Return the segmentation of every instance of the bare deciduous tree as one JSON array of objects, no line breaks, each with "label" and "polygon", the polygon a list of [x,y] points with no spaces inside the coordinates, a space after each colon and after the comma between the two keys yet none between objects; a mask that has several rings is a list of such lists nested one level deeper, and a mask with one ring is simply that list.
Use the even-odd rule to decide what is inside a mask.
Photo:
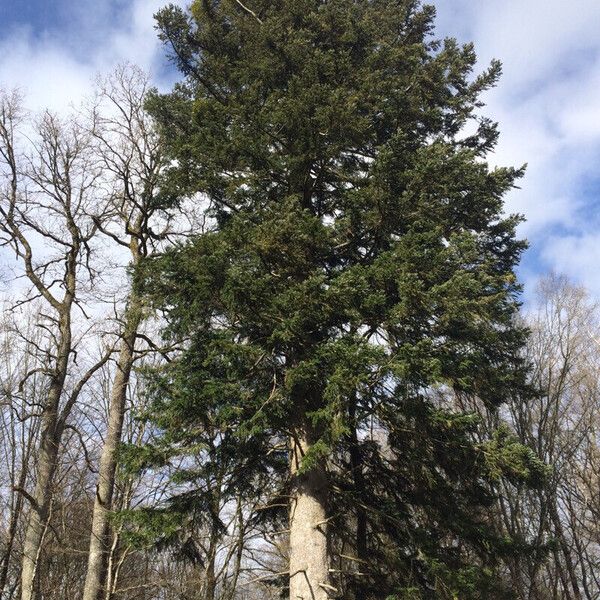
[{"label": "bare deciduous tree", "polygon": [[[133,269],[164,234],[151,230],[155,215],[159,176],[163,161],[158,140],[151,121],[143,107],[148,87],[148,78],[142,71],[128,64],[118,68],[113,75],[101,83],[96,105],[93,111],[91,132],[96,142],[96,151],[103,167],[111,176],[111,189],[102,214],[96,221],[100,229],[119,247],[127,249],[130,255],[130,264]],[[94,505],[87,574],[84,591],[84,600],[99,600],[103,595],[111,543],[109,514],[112,509],[118,446],[120,442],[125,413],[128,383],[136,356],[135,347],[143,311],[142,302],[137,293],[127,284],[129,291],[121,324],[119,353],[111,393],[107,428],[101,456]]]},{"label": "bare deciduous tree", "polygon": [[[43,318],[39,324],[46,332],[45,341],[39,347],[40,367],[34,372],[42,372],[47,379],[47,392],[39,408],[41,415],[41,430],[35,456],[35,485],[32,492],[21,491],[30,503],[22,557],[21,600],[33,600],[36,596],[36,573],[44,537],[47,530],[60,445],[72,410],[82,390],[94,374],[109,358],[108,350],[82,370],[80,351],[82,336],[74,327],[74,311],[81,306],[79,295],[84,293],[85,284],[93,283],[94,273],[90,265],[93,239],[98,228],[89,215],[101,177],[101,171],[91,151],[91,137],[74,118],[65,123],[48,112],[35,122],[26,118],[18,95],[2,93],[0,97],[0,157],[3,177],[0,207],[2,242],[13,251],[32,289],[27,299],[40,297],[45,305]],[[84,271],[87,275],[87,283],[81,276]]]}]

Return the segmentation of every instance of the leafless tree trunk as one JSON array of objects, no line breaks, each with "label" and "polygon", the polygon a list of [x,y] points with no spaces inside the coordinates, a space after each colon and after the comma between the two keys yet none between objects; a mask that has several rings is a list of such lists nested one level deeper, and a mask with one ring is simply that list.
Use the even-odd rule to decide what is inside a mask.
[{"label": "leafless tree trunk", "polygon": [[[130,266],[135,268],[142,257],[147,256],[151,248],[166,232],[154,232],[151,227],[160,170],[163,165],[157,136],[143,106],[147,92],[148,78],[141,70],[129,65],[125,65],[118,68],[112,76],[102,83],[92,117],[92,130],[103,165],[114,179],[115,190],[108,200],[105,213],[112,218],[100,226],[101,230],[118,245],[129,250],[131,261]],[[112,546],[109,521],[115,484],[118,448],[120,443],[126,408],[127,389],[132,367],[136,357],[135,346],[142,317],[142,301],[135,292],[130,291],[121,334],[120,349],[109,407],[108,426],[101,456],[94,505],[87,571],[83,600],[100,600],[105,595],[104,590],[107,574],[107,559]]]},{"label": "leafless tree trunk", "polygon": [[3,483],[8,501],[3,510],[7,520],[6,536],[2,541],[3,548],[0,560],[0,597],[9,597],[9,578],[12,571],[13,584],[16,580],[13,556],[24,511],[24,497],[23,492],[26,488],[30,474],[31,457],[39,429],[39,419],[35,407],[46,391],[41,375],[33,365],[32,356],[40,342],[41,335],[36,330],[36,320],[41,316],[35,311],[30,311],[19,316],[23,322],[18,325],[24,332],[18,329],[16,321],[8,317],[10,311],[6,310],[5,319],[2,325],[2,373],[0,377],[2,390],[2,430],[0,438],[2,443],[3,468],[7,469],[6,478]]},{"label": "leafless tree trunk", "polygon": [[127,388],[134,359],[134,351],[138,328],[141,318],[141,312],[138,300],[133,296],[125,318],[125,328],[123,332],[110,401],[108,427],[101,455],[94,505],[88,564],[84,593],[84,600],[100,598],[106,574],[108,553],[111,545],[110,539],[109,514],[112,509],[112,501],[115,483],[115,476],[117,464],[117,451],[120,443],[126,404]]}]

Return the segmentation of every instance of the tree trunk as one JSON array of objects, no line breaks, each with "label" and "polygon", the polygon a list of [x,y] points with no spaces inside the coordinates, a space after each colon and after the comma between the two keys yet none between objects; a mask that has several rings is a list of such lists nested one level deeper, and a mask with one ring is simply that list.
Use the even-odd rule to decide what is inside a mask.
[{"label": "tree trunk", "polygon": [[58,452],[58,444],[55,431],[58,421],[50,415],[42,433],[42,438],[40,446],[37,467],[35,489],[29,513],[24,543],[21,574],[21,600],[35,600],[36,596],[35,581],[39,557],[47,524],[52,496],[52,484],[56,467]]},{"label": "tree trunk", "polygon": [[70,303],[62,306],[59,321],[60,340],[57,352],[57,361],[43,411],[41,433],[36,472],[36,483],[33,496],[30,500],[31,505],[28,517],[24,543],[21,570],[21,600],[35,600],[37,596],[35,581],[39,558],[49,515],[53,492],[52,487],[56,468],[60,442],[64,428],[64,421],[59,414],[60,402],[66,378],[71,348],[71,326]]},{"label": "tree trunk", "polygon": [[204,573],[204,587],[203,600],[215,600],[216,588],[215,565],[215,555],[211,548],[211,552]]},{"label": "tree trunk", "polygon": [[220,535],[219,523],[216,517],[219,513],[219,492],[222,484],[220,478],[218,478],[218,487],[212,503],[212,512],[213,516],[212,520],[209,545],[204,572],[204,590],[202,600],[215,600],[217,588],[217,579],[215,571]]},{"label": "tree trunk", "polygon": [[318,464],[306,472],[299,472],[303,457],[311,446],[310,435],[304,435],[299,439],[291,440],[291,472],[295,480],[295,494],[291,502],[290,515],[290,600],[327,600],[335,590],[330,583],[326,504],[327,496],[327,475],[324,463]]},{"label": "tree trunk", "polygon": [[93,512],[87,571],[83,596],[83,600],[100,600],[107,576],[107,558],[110,551],[110,528],[109,517],[112,507],[117,461],[117,453],[121,438],[126,405],[127,388],[134,359],[134,347],[138,329],[141,319],[139,301],[132,297],[131,306],[127,312],[125,328],[121,342],[110,402],[106,437],[101,456]]},{"label": "tree trunk", "polygon": [[17,488],[13,488],[13,492],[16,496],[13,508],[11,513],[6,546],[0,565],[0,598],[5,597],[5,589],[7,585],[9,571],[14,544],[17,532],[17,528],[19,524],[23,507],[23,496],[20,490],[24,489],[27,477],[26,460],[23,460],[19,477]]},{"label": "tree trunk", "polygon": [[[363,471],[363,458],[358,438],[355,420],[355,411],[353,406],[350,412],[352,427],[350,443],[350,456],[355,496],[356,494],[356,524],[355,545],[356,557],[358,561],[359,570],[364,571],[368,555],[368,540],[367,515],[364,506],[364,502],[366,494],[365,478]],[[357,585],[355,591],[355,600],[366,600],[367,596],[367,591],[364,585]]]},{"label": "tree trunk", "polygon": [[[582,600],[582,595],[579,586],[578,579],[573,562],[571,554],[571,549],[566,540],[561,520],[556,504],[556,497],[550,499],[550,516],[555,528],[555,534],[557,538],[564,557],[568,578],[572,588],[575,600]],[[564,593],[570,596],[567,585],[565,585]]]}]

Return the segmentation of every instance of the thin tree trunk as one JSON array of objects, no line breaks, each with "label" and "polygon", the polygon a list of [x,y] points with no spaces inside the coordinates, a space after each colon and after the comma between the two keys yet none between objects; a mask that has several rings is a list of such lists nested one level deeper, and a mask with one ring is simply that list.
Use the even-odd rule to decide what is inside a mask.
[{"label": "thin tree trunk", "polygon": [[[352,429],[350,436],[350,456],[353,480],[356,497],[356,535],[355,540],[357,556],[361,570],[366,563],[368,554],[368,540],[367,515],[364,506],[364,502],[366,491],[365,479],[363,471],[363,458],[358,438],[354,403],[350,408],[350,417]],[[355,593],[355,600],[366,600],[366,590],[361,586],[357,586]]]},{"label": "thin tree trunk", "polygon": [[24,489],[27,474],[25,462],[22,463],[17,489],[14,491],[16,497],[12,513],[11,514],[6,548],[0,563],[0,598],[3,597],[4,591],[6,587],[8,579],[8,575],[13,548],[19,522],[23,506],[23,495],[19,490]]},{"label": "thin tree trunk", "polygon": [[[578,579],[572,559],[571,550],[567,543],[562,525],[556,506],[556,498],[551,498],[550,516],[555,528],[555,532],[564,558],[568,576],[573,592],[575,600],[581,600],[582,596],[579,586]],[[564,592],[568,594],[568,589],[566,585]]]},{"label": "thin tree trunk", "polygon": [[222,480],[219,476],[216,481],[216,491],[212,498],[212,511],[211,528],[208,551],[204,571],[204,582],[202,600],[215,600],[217,587],[216,565],[216,561],[220,536],[218,517],[220,509],[220,492],[222,485]]},{"label": "thin tree trunk", "polygon": [[107,432],[101,456],[93,512],[87,571],[83,596],[83,600],[100,600],[107,576],[107,560],[110,549],[110,528],[109,517],[112,507],[117,461],[117,453],[121,438],[126,405],[127,388],[134,359],[135,342],[141,318],[139,299],[132,295],[130,308],[127,312],[125,327],[120,348],[110,401]]},{"label": "thin tree trunk", "polygon": [[208,560],[204,572],[204,587],[203,600],[215,600],[216,588],[215,563],[216,555],[217,535],[211,535],[210,547]]},{"label": "thin tree trunk", "polygon": [[235,553],[235,557],[233,575],[231,584],[228,587],[228,592],[224,599],[228,600],[233,600],[236,595],[237,586],[241,571],[242,562],[244,551],[244,532],[245,534],[244,519],[242,501],[240,497],[238,497],[236,513],[238,533],[237,548]]},{"label": "thin tree trunk", "polygon": [[39,452],[36,476],[37,478],[28,519],[23,549],[21,577],[21,600],[35,600],[37,593],[35,586],[35,581],[41,547],[47,524],[52,496],[52,486],[58,453],[58,443],[54,432],[47,429],[56,429],[56,419],[47,419],[54,424],[44,428]]},{"label": "thin tree trunk", "polygon": [[71,346],[70,302],[61,307],[61,313],[59,322],[60,338],[56,367],[48,393],[42,418],[42,426],[36,473],[36,483],[28,518],[23,549],[21,572],[21,600],[36,600],[35,580],[39,557],[47,524],[52,497],[52,486],[57,463],[59,445],[64,427],[64,423],[59,414],[60,399],[62,394],[67,373]]},{"label": "thin tree trunk", "polygon": [[295,494],[290,507],[290,600],[327,600],[334,589],[330,581],[329,568],[330,564],[327,535],[327,513],[326,509],[327,491],[327,476],[324,463],[318,464],[306,472],[300,472],[302,460],[311,445],[310,435],[304,435],[299,439],[291,440],[291,473],[295,480]]}]

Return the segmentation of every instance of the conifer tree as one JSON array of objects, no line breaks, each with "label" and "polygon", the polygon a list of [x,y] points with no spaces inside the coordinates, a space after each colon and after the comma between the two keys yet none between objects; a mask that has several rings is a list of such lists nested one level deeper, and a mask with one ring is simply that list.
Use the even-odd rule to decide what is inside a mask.
[{"label": "conifer tree", "polygon": [[153,96],[148,107],[159,124],[166,151],[173,161],[163,185],[163,201],[170,203],[197,194],[213,221],[214,229],[146,264],[139,274],[140,285],[165,312],[169,336],[189,340],[184,354],[153,374],[153,403],[148,415],[162,435],[138,456],[138,464],[160,466],[172,458],[205,453],[205,460],[179,472],[176,481],[188,485],[185,494],[173,497],[169,510],[180,515],[207,500],[202,481],[215,465],[229,464],[228,493],[258,494],[265,477],[278,485],[262,518],[289,519],[289,599],[483,598],[511,597],[498,574],[499,559],[525,542],[498,537],[484,515],[493,503],[494,480],[503,477],[518,482],[542,476],[543,468],[503,430],[487,442],[474,442],[478,418],[452,409],[451,398],[466,394],[495,407],[514,394],[526,396],[525,367],[519,355],[526,333],[513,322],[520,290],[513,271],[525,244],[514,236],[519,217],[503,215],[503,199],[523,170],[489,167],[485,158],[498,141],[496,124],[478,115],[482,93],[496,83],[501,70],[498,62],[476,76],[474,47],[432,37],[434,8],[409,0],[195,0],[188,12],[171,5],[157,14],[159,30],[184,78],[169,94]]}]

